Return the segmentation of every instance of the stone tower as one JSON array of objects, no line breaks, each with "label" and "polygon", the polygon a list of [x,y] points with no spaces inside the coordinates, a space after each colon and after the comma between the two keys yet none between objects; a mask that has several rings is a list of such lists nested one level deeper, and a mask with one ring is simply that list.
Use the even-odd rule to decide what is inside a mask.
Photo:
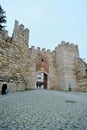
[{"label": "stone tower", "polygon": [[76,76],[74,72],[75,66],[75,59],[78,58],[79,58],[79,56],[78,45],[71,44],[67,42],[66,44],[65,41],[62,41],[61,44],[60,43],[56,49],[56,60],[57,72],[57,76],[58,86],[62,86],[60,87],[64,90],[65,89],[66,91],[69,87],[70,85],[72,88],[73,90],[76,86],[77,88],[77,85]]},{"label": "stone tower", "polygon": [[25,76],[27,72],[27,71],[29,68],[29,53],[28,44],[29,34],[29,30],[24,28],[24,26],[23,25],[19,25],[18,21],[15,21],[15,23],[12,37],[9,37],[7,31],[0,32],[0,78],[1,84],[3,81],[7,81],[9,85],[8,84],[10,91],[17,90],[25,89],[26,78]]}]

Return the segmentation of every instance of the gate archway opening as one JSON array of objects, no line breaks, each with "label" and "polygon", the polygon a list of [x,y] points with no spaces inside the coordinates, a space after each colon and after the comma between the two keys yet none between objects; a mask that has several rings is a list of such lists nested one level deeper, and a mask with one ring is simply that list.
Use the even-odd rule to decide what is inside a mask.
[{"label": "gate archway opening", "polygon": [[36,87],[40,89],[42,88],[43,89],[47,89],[48,87],[48,75],[47,74],[43,72],[39,72],[38,74],[37,72],[36,81]]},{"label": "gate archway opening", "polygon": [[47,89],[49,85],[48,86],[48,81],[49,67],[49,59],[46,55],[44,52],[44,54],[42,53],[38,53],[35,59],[36,63],[36,76],[37,74],[36,81],[36,86],[38,87],[39,86],[43,88],[43,89]]}]

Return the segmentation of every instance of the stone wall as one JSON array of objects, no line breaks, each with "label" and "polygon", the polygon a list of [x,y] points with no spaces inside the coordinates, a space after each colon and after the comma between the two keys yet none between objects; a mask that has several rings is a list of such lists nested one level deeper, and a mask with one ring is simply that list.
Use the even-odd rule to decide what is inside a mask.
[{"label": "stone wall", "polygon": [[78,45],[73,44],[62,41],[53,51],[47,50],[44,49],[46,48],[41,49],[38,46],[35,50],[35,48],[33,45],[30,49],[29,46],[29,29],[24,28],[23,24],[19,25],[18,21],[15,21],[12,37],[10,37],[8,36],[8,32],[5,30],[0,32],[0,90],[2,85],[2,84],[5,80],[8,84],[8,87],[10,91],[23,90],[33,88],[35,88],[36,82],[36,78],[37,74],[41,72],[46,74],[48,78],[47,88],[49,89],[54,88],[64,90],[68,90],[69,88],[70,85],[71,87],[71,89],[74,90],[87,91],[87,63],[83,62],[83,61],[79,56],[79,52]]},{"label": "stone wall", "polygon": [[85,62],[80,58],[76,59],[75,67],[75,71],[76,77],[78,83],[78,87],[76,87],[76,90],[83,91],[87,91],[87,63]]},{"label": "stone wall", "polygon": [[74,70],[73,72],[75,65],[74,67],[75,59],[76,58],[80,57],[79,56],[78,46],[71,43],[71,44],[67,42],[65,44],[65,41],[62,41],[61,44],[60,43],[56,49],[56,57],[57,73],[59,87],[60,85],[64,91],[65,88],[65,90],[69,90],[68,89],[70,85],[73,90],[77,85],[76,77],[74,73]]},{"label": "stone wall", "polygon": [[[27,71],[26,69],[26,65],[28,70],[29,69],[28,60],[29,56],[28,41],[29,30],[27,29],[21,28],[21,26],[19,25],[17,27],[16,23],[17,25],[18,23],[16,20],[15,23],[16,29],[14,26],[14,29],[12,37],[9,37],[7,31],[4,31],[0,32],[0,77],[1,85],[3,81],[7,81],[9,83],[10,81],[10,86],[9,86],[11,89],[9,90],[14,90],[23,88],[24,90],[24,82],[26,82],[26,78],[25,75]],[[15,85],[14,86],[20,86],[18,87],[14,87],[11,88],[11,86],[13,86],[13,81]],[[24,38],[22,38],[23,36],[24,34]],[[20,39],[19,37],[20,35]]]},{"label": "stone wall", "polygon": [[[48,88],[50,88],[55,85],[56,85],[56,78],[55,67],[54,58],[55,60],[54,56],[55,58],[55,54],[54,50],[53,52],[50,52],[50,50],[45,50],[43,47],[42,51],[38,46],[35,50],[35,48],[33,45],[30,49],[29,47],[29,52],[31,60],[31,64],[30,62],[31,66],[30,64],[31,68],[30,66],[31,70],[30,68],[31,73],[32,77],[31,75],[30,78],[31,80],[30,81],[31,84],[34,84],[31,86],[35,86],[36,82],[36,75],[41,72],[44,73],[46,73],[48,76],[48,81],[49,83]],[[42,61],[43,59],[43,63]],[[31,77],[33,78],[31,79]]]}]

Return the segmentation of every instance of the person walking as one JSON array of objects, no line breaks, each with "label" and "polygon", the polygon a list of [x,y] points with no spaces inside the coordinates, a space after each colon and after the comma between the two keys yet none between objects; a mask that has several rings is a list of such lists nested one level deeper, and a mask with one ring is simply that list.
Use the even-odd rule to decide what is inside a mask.
[{"label": "person walking", "polygon": [[1,94],[3,94],[1,95],[7,94],[8,90],[7,87],[7,83],[5,81],[2,86]]},{"label": "person walking", "polygon": [[36,83],[37,88],[38,90],[38,80]]},{"label": "person walking", "polygon": [[39,82],[39,89],[41,89],[41,82]]}]

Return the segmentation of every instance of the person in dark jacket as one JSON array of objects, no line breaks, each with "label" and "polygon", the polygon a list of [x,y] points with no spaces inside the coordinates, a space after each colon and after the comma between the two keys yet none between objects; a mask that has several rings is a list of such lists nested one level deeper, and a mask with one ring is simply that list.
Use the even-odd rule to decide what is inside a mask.
[{"label": "person in dark jacket", "polygon": [[36,85],[38,89],[38,85],[39,85],[37,80]]},{"label": "person in dark jacket", "polygon": [[2,86],[1,94],[3,94],[1,95],[7,94],[7,83],[5,81]]},{"label": "person in dark jacket", "polygon": [[41,89],[41,82],[39,82],[39,89]]}]

